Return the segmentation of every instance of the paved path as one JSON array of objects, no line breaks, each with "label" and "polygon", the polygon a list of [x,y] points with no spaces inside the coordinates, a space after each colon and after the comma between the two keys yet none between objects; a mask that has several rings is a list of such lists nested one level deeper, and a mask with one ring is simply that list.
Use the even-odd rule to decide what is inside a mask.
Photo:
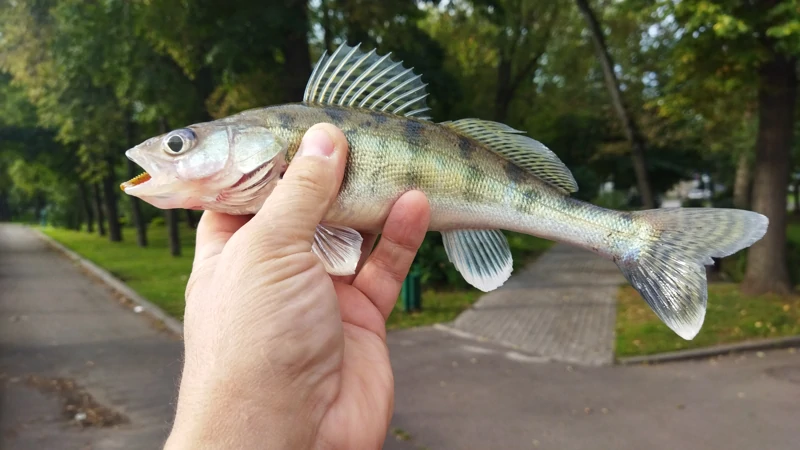
[{"label": "paved path", "polygon": [[484,296],[470,309],[461,314],[452,325],[457,329],[498,342],[503,342],[547,359],[591,365],[611,364],[613,360],[616,297],[618,286],[626,281],[614,263],[584,250],[561,244],[555,246],[530,265],[513,275],[503,287]]},{"label": "paved path", "polygon": [[[146,319],[134,313],[114,299],[109,290],[86,276],[69,260],[52,250],[31,230],[18,226],[0,224],[0,434],[0,449],[160,449],[170,427],[181,353],[181,342],[164,333],[156,331]],[[114,428],[93,427],[82,429],[62,415],[64,399],[79,397],[80,391],[69,390],[70,382],[87,391],[97,404],[125,416],[129,422]],[[63,388],[60,394],[49,392],[55,387]]]},{"label": "paved path", "polygon": [[[389,333],[389,341],[396,382],[396,410],[385,448],[389,450],[541,449],[665,449],[699,450],[768,448],[772,450],[795,450],[800,439],[800,353],[791,354],[785,350],[740,357],[648,367],[571,366],[564,363],[539,364],[540,358],[489,343],[472,341],[430,328]],[[67,259],[49,249],[32,231],[20,227],[0,225],[0,448],[7,449],[159,449],[170,427],[181,352],[180,342],[150,326],[147,320],[119,304],[105,288],[92,281]],[[47,389],[57,377],[72,381],[92,396],[96,404],[125,415],[129,422],[115,427],[79,429],[62,415],[62,398]]]},{"label": "paved path", "polygon": [[534,359],[491,344],[466,340],[434,329],[424,328],[391,333],[389,341],[397,388],[393,426],[410,441],[392,443],[394,449],[466,450],[470,449],[647,450],[798,450],[800,439],[800,350],[791,353],[787,350],[723,358],[645,367],[569,365],[565,363],[537,363]]}]

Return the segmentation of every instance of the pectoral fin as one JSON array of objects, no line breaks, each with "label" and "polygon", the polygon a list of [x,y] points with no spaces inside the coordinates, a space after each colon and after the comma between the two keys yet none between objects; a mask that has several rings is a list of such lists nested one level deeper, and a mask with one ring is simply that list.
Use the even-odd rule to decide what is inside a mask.
[{"label": "pectoral fin", "polygon": [[513,269],[513,260],[507,240],[501,230],[456,230],[443,233],[444,246],[449,259],[468,283],[485,292],[491,291],[501,286],[510,276]]},{"label": "pectoral fin", "polygon": [[359,232],[351,228],[327,224],[321,224],[317,226],[312,247],[312,252],[319,257],[329,274],[341,276],[354,274],[360,258],[363,239]]}]

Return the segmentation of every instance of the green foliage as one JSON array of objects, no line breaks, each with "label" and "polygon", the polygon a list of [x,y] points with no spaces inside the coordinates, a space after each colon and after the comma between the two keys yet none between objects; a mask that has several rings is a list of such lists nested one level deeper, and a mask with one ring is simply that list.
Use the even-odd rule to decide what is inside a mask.
[{"label": "green foliage", "polygon": [[[297,101],[314,59],[344,41],[395,55],[424,76],[435,121],[471,117],[501,120],[549,146],[571,169],[580,187],[575,197],[618,209],[637,207],[637,200],[624,193],[635,184],[629,144],[610,106],[604,80],[582,17],[572,2],[545,0],[384,1],[340,0],[265,2],[254,0],[151,0],[145,1],[17,0],[0,3],[0,219],[9,205],[16,215],[34,218],[46,208],[49,220],[66,225],[77,223],[82,214],[81,189],[110,175],[116,181],[126,172],[124,150],[145,139],[177,127],[275,103]],[[703,170],[730,187],[739,156],[752,154],[757,127],[756,67],[774,48],[792,55],[800,52],[800,15],[797,0],[776,1],[774,8],[739,0],[627,0],[593,3],[601,22],[608,30],[608,44],[624,94],[648,143],[647,166],[655,192],[665,192],[678,181]],[[459,289],[467,286],[448,261],[438,233],[431,233],[417,258],[426,285]],[[545,247],[543,241],[509,234],[516,262],[520,264]],[[160,228],[164,212],[142,204],[144,222]],[[131,202],[120,203],[122,221],[132,223]],[[616,192],[598,197],[601,184],[612,180]]]}]

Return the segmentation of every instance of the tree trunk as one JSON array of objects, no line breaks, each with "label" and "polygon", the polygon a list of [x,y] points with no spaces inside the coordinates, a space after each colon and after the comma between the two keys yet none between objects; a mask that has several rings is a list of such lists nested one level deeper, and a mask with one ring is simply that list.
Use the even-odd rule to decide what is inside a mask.
[{"label": "tree trunk", "polygon": [[116,193],[117,185],[113,176],[113,166],[107,161],[107,166],[108,173],[102,178],[103,197],[106,210],[106,217],[109,233],[108,235],[111,242],[122,242],[122,228],[119,219],[118,205]]},{"label": "tree trunk", "polygon": [[[134,196],[128,195],[131,201],[132,217],[134,225],[136,229],[137,239],[137,245],[140,247],[145,247],[148,245],[147,236],[147,229],[141,211],[141,201]],[[137,166],[133,161],[129,160],[127,162],[127,169],[128,177],[133,179],[137,174]]]},{"label": "tree trunk", "polygon": [[735,176],[733,198],[734,207],[740,209],[748,209],[750,202],[750,162],[747,154],[741,154],[738,160],[737,167]]},{"label": "tree trunk", "polygon": [[83,210],[85,218],[86,218],[87,230],[90,233],[94,232],[94,216],[92,208],[90,195],[84,182],[79,182],[78,184],[80,199],[81,197],[81,206]]},{"label": "tree trunk", "polygon": [[795,215],[800,215],[800,180],[795,180],[794,185],[793,207],[793,211]]},{"label": "tree trunk", "polygon": [[93,186],[94,198],[94,207],[97,214],[98,235],[102,236],[106,236],[105,217],[102,197],[100,185],[94,182]]},{"label": "tree trunk", "polygon": [[498,64],[497,73],[495,99],[495,106],[494,119],[498,122],[505,122],[513,93],[511,90],[512,63],[507,57],[503,56]]},{"label": "tree trunk", "polygon": [[41,225],[43,220],[46,219],[45,212],[45,202],[43,197],[41,193],[37,193],[34,197],[35,221],[37,225]]},{"label": "tree trunk", "polygon": [[285,60],[283,73],[284,77],[283,86],[287,102],[297,102],[302,100],[307,81],[311,73],[311,58],[308,43],[309,24],[308,15],[308,5],[306,1],[296,0],[288,0],[286,7],[287,16],[285,32],[283,40],[282,49]]},{"label": "tree trunk", "polygon": [[165,210],[165,219],[168,230],[168,235],[171,256],[181,256],[181,247],[178,224],[179,224],[177,210],[173,209]]},{"label": "tree trunk", "polygon": [[79,199],[76,199],[75,204],[76,208],[68,215],[69,228],[75,231],[80,231],[83,221],[83,208],[78,205],[80,201]]},{"label": "tree trunk", "polygon": [[622,125],[627,138],[631,145],[632,162],[637,181],[637,185],[644,209],[652,209],[655,205],[649,181],[645,160],[646,145],[645,140],[632,117],[623,99],[618,80],[615,73],[613,61],[609,53],[603,32],[587,0],[575,0],[589,28],[597,56],[601,63],[607,87],[614,108]]},{"label": "tree trunk", "polygon": [[796,59],[788,59],[780,55],[775,55],[772,60],[762,64],[759,70],[759,123],[754,170],[752,198],[752,209],[768,217],[770,221],[768,230],[763,239],[753,245],[749,250],[745,278],[742,284],[742,290],[750,294],[770,292],[785,294],[792,290],[787,263],[786,238],[787,213],[786,200],[791,167],[790,159],[793,137],[794,114],[797,90]]},{"label": "tree trunk", "polygon": [[12,220],[9,202],[8,199],[8,191],[0,191],[0,222],[6,221],[10,221]]},{"label": "tree trunk", "polygon": [[334,50],[332,41],[333,37],[333,33],[331,29],[330,11],[327,0],[321,0],[320,7],[322,12],[322,16],[321,25],[323,29],[323,36],[325,48],[326,52],[330,55]]},{"label": "tree trunk", "polygon": [[196,229],[197,227],[197,219],[194,214],[194,211],[192,210],[187,209],[186,211],[185,209],[187,224],[191,229]]}]

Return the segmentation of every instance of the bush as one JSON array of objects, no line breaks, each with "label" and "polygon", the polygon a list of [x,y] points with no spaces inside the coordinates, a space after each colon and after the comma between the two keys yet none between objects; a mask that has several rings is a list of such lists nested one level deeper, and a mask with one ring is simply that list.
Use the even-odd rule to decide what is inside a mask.
[{"label": "bush", "polygon": [[601,207],[610,209],[621,210],[628,209],[629,205],[629,200],[626,194],[621,191],[615,190],[615,191],[603,193],[596,197],[592,202],[594,204]]},{"label": "bush", "polygon": [[415,258],[415,263],[421,272],[421,282],[425,287],[432,288],[440,288],[445,287],[453,289],[463,289],[468,287],[467,283],[449,260],[443,245],[441,234],[437,231],[428,233]]},{"label": "bush", "polygon": [[[471,288],[448,258],[444,248],[441,233],[437,232],[429,232],[426,237],[415,259],[415,263],[421,272],[421,283],[427,288],[451,290],[462,290]],[[513,259],[515,272],[521,268],[550,247],[554,243],[543,239],[519,233],[504,232],[509,244]]]}]

